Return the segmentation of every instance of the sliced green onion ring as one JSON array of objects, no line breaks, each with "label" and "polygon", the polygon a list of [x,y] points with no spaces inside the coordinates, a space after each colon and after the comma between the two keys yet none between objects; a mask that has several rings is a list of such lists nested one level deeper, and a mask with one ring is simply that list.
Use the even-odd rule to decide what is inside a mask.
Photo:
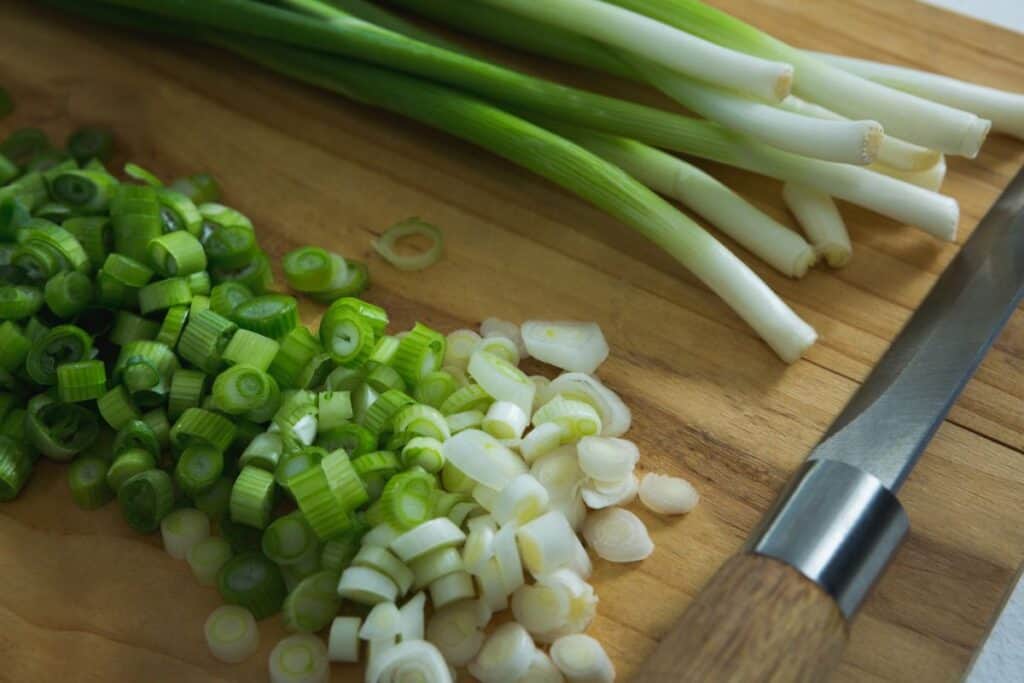
[{"label": "sliced green onion ring", "polygon": [[[434,226],[417,218],[411,218],[396,224],[387,229],[373,244],[375,250],[387,261],[400,270],[409,271],[418,271],[426,268],[440,260],[443,250],[444,239],[440,230]],[[399,240],[419,235],[430,241],[429,247],[419,253],[411,255],[401,254],[396,249]]]}]

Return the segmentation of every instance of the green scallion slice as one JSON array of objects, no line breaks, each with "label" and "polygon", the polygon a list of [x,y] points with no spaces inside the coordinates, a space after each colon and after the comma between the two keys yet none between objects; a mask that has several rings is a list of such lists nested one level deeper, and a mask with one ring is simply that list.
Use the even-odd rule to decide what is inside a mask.
[{"label": "green scallion slice", "polygon": [[104,505],[114,498],[114,494],[108,485],[106,479],[108,463],[101,458],[94,456],[77,458],[70,466],[68,470],[68,480],[72,498],[79,507],[89,510],[95,509]]},{"label": "green scallion slice", "polygon": [[281,337],[291,331],[298,323],[298,310],[297,301],[291,296],[272,294],[255,297],[238,305],[232,315],[232,320],[241,328],[250,330],[274,339]]},{"label": "green scallion slice", "polygon": [[136,341],[153,341],[157,336],[161,326],[155,321],[147,319],[125,310],[119,310],[116,315],[108,338],[114,345],[123,346]]},{"label": "green scallion slice", "polygon": [[96,399],[106,393],[106,370],[102,361],[96,360],[89,360],[61,364],[57,369],[57,377],[58,397],[62,402],[71,403]]},{"label": "green scallion slice", "polygon": [[123,451],[116,456],[106,472],[106,482],[111,490],[117,493],[126,481],[137,474],[151,470],[155,468],[155,456],[147,450],[135,448]]},{"label": "green scallion slice", "polygon": [[213,287],[210,294],[210,307],[217,313],[227,318],[231,317],[238,305],[253,298],[253,293],[243,284],[236,282],[224,282]]},{"label": "green scallion slice", "polygon": [[187,408],[175,422],[170,431],[170,437],[173,447],[180,452],[193,445],[208,445],[222,452],[226,451],[234,438],[236,427],[230,420],[214,412],[200,408]]},{"label": "green scallion slice", "polygon": [[[27,481],[33,469],[34,461],[27,449],[9,434],[0,434],[0,501],[10,501],[17,497]],[[12,411],[8,417],[20,418],[19,414],[25,411]],[[19,418],[18,423],[22,423]]]},{"label": "green scallion slice", "polygon": [[202,244],[195,236],[186,231],[179,230],[164,234],[151,240],[147,246],[148,261],[155,269],[159,273],[166,277],[183,276],[207,270],[207,255]]},{"label": "green scallion slice", "polygon": [[161,470],[151,469],[134,475],[122,483],[117,492],[119,502],[125,519],[132,528],[141,533],[147,534],[155,532],[159,527],[161,520],[172,510],[174,499],[173,485],[169,475]]},{"label": "green scallion slice", "polygon": [[[322,291],[330,287],[338,269],[337,261],[327,250],[313,246],[306,246],[286,253],[282,259],[282,266],[287,284],[292,288],[301,292],[311,292]],[[343,258],[340,264],[345,265]]]},{"label": "green scallion slice", "polygon": [[282,606],[283,624],[286,630],[293,632],[313,633],[326,628],[337,614],[342,601],[337,592],[338,575],[328,571],[320,571],[301,580],[287,596]]},{"label": "green scallion slice", "polygon": [[216,180],[211,174],[200,173],[175,180],[170,187],[174,190],[184,195],[196,204],[215,202],[219,199],[221,194],[219,186]]},{"label": "green scallion slice", "polygon": [[43,292],[35,287],[23,285],[0,285],[0,320],[21,320],[35,314],[42,307],[44,300]]},{"label": "green scallion slice", "polygon": [[95,413],[79,404],[51,402],[35,410],[30,409],[25,423],[25,431],[31,443],[39,452],[55,461],[67,461],[91,445],[97,438],[99,431],[99,423]]},{"label": "green scallion slice", "polygon": [[239,605],[248,609],[257,620],[271,616],[280,610],[286,594],[286,588],[279,568],[270,559],[258,552],[246,552],[232,558],[225,563],[218,574],[218,586],[222,599],[228,604]]},{"label": "green scallion slice", "polygon": [[446,345],[446,339],[444,335],[420,323],[416,323],[413,328],[401,341],[393,362],[395,368],[410,385],[415,385],[422,377],[440,369],[445,355]]},{"label": "green scallion slice", "polygon": [[236,324],[211,310],[206,310],[190,316],[178,344],[178,350],[182,358],[203,371],[210,374],[216,373],[223,365],[222,354],[237,329]]},{"label": "green scallion slice", "polygon": [[79,128],[72,132],[66,142],[66,149],[78,162],[83,164],[94,159],[102,161],[108,161],[112,155],[114,147],[114,137],[112,131],[106,127],[89,126]]},{"label": "green scallion slice", "polygon": [[163,232],[160,210],[156,189],[148,186],[121,184],[110,203],[110,210],[116,251],[142,263],[147,259],[146,249],[150,240],[160,236]]},{"label": "green scallion slice", "polygon": [[279,565],[286,565],[295,564],[310,553],[317,550],[319,542],[313,530],[300,512],[294,512],[277,519],[267,527],[262,536],[262,549],[264,554]]},{"label": "green scallion slice", "polygon": [[420,468],[416,467],[391,477],[385,486],[380,498],[376,504],[379,508],[381,519],[377,521],[386,523],[400,530],[409,530],[430,519],[433,512],[433,502],[436,489],[436,478]]},{"label": "green scallion slice", "polygon": [[230,365],[244,364],[266,372],[271,366],[280,349],[280,344],[273,339],[247,329],[240,329],[234,335],[222,354],[222,359]]},{"label": "green scallion slice", "polygon": [[208,375],[199,370],[179,369],[172,374],[167,410],[169,419],[177,419],[186,409],[199,407],[205,393],[208,379]]},{"label": "green scallion slice", "polygon": [[266,527],[269,522],[274,501],[275,483],[273,474],[259,468],[251,466],[246,466],[241,471],[233,486],[230,502],[230,512],[232,520],[238,523],[262,529]]},{"label": "green scallion slice", "polygon": [[56,201],[64,204],[72,209],[86,213],[101,212],[106,210],[119,185],[117,180],[105,172],[80,169],[71,169],[48,177],[51,196]]},{"label": "green scallion slice", "polygon": [[29,339],[16,324],[10,321],[0,322],[0,369],[12,372],[22,367],[32,345]]},{"label": "green scallion slice", "polygon": [[196,445],[185,449],[180,456],[174,470],[174,478],[183,492],[193,498],[204,492],[209,490],[219,481],[224,468],[224,458],[221,452],[209,446],[201,445]]},{"label": "green scallion slice", "polygon": [[212,394],[219,410],[234,415],[239,415],[264,408],[273,395],[274,379],[260,369],[247,365],[235,365],[217,375],[214,381]]},{"label": "green scallion slice", "polygon": [[140,418],[140,413],[132,401],[124,385],[117,385],[97,400],[97,406],[101,416],[113,429],[119,429],[132,420]]},{"label": "green scallion slice", "polygon": [[175,306],[189,304],[193,298],[193,294],[189,285],[188,280],[182,277],[171,277],[156,281],[146,285],[139,290],[139,306],[142,313],[147,314]]},{"label": "green scallion slice", "polygon": [[168,233],[178,231],[184,231],[194,236],[198,237],[201,232],[202,224],[202,217],[194,202],[186,195],[176,190],[167,188],[159,188],[156,192],[156,197],[160,207],[160,216],[163,232]]},{"label": "green scallion slice", "polygon": [[114,456],[128,450],[144,450],[156,458],[160,455],[161,445],[159,438],[150,424],[142,419],[135,419],[127,422],[117,431],[111,446]]}]

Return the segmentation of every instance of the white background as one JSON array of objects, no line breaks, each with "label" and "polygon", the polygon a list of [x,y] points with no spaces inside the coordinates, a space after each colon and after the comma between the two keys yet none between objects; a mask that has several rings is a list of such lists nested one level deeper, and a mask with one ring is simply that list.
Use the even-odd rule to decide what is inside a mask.
[{"label": "white background", "polygon": [[979,19],[1024,33],[1024,0],[924,0],[928,3],[975,17]]}]

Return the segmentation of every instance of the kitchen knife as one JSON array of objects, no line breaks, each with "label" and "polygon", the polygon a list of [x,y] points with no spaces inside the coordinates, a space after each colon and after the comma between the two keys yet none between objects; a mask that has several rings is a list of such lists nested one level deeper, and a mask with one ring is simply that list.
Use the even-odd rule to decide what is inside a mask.
[{"label": "kitchen knife", "polygon": [[1024,169],[1003,192],[868,377],[791,480],[741,552],[724,563],[643,665],[635,681],[772,682],[823,681],[838,663],[846,643],[849,622],[909,530],[908,519],[896,495],[955,400],[1024,294]]}]

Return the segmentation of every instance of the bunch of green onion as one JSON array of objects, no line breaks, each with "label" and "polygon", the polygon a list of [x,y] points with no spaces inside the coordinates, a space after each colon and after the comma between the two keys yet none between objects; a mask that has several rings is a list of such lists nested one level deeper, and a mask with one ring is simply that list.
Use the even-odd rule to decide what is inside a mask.
[{"label": "bunch of green onion", "polygon": [[[480,59],[365,0],[279,0],[275,6],[256,0],[47,0],[68,10],[124,27],[179,36],[220,46],[296,79],[410,117],[480,145],[559,184],[601,208],[658,244],[716,292],[787,362],[795,361],[816,340],[816,333],[719,242],[656,194],[676,199],[783,274],[800,278],[820,257],[836,268],[850,261],[852,245],[833,198],[854,203],[947,240],[954,239],[960,212],[955,200],[937,193],[946,172],[945,155],[975,156],[990,129],[1024,135],[1024,97],[911,70],[799,51],[697,0],[481,0],[388,0],[404,9],[514,47],[651,85],[702,118],[693,118],[557,84]],[[785,181],[786,202],[808,238],[765,215],[725,186],[670,152],[710,159]]]}]

